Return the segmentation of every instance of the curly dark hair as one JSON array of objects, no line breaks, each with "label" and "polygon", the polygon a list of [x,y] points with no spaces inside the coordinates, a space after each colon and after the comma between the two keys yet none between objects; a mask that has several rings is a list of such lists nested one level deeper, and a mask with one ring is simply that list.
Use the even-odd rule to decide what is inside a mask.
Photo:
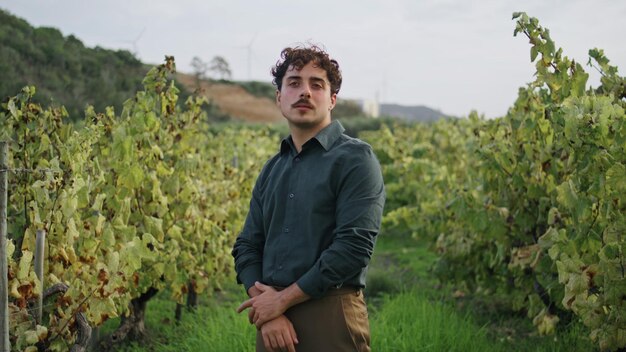
[{"label": "curly dark hair", "polygon": [[271,70],[271,74],[274,76],[273,83],[280,92],[282,85],[282,81],[287,70],[292,66],[297,70],[312,62],[318,67],[326,71],[328,79],[330,83],[331,95],[339,92],[342,82],[342,78],[338,62],[330,57],[323,49],[315,45],[311,45],[307,47],[296,46],[292,48],[288,47],[282,50],[281,54],[281,58]]}]

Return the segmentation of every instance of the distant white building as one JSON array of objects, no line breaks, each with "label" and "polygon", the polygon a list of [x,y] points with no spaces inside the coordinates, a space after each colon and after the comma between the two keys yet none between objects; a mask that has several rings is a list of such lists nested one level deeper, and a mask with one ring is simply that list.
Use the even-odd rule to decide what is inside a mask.
[{"label": "distant white building", "polygon": [[366,116],[374,118],[378,118],[380,115],[380,108],[379,103],[375,100],[359,100],[359,103],[363,112]]}]

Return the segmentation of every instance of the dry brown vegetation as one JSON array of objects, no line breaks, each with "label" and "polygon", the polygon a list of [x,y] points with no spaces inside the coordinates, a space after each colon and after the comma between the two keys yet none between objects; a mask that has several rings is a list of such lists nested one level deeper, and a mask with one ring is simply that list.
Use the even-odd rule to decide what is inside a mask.
[{"label": "dry brown vegetation", "polygon": [[[257,97],[249,93],[239,85],[233,84],[228,84],[203,80],[200,85],[201,94],[218,107],[220,111],[230,116],[234,119],[249,122],[279,122],[283,121],[282,116],[274,101],[266,98]],[[195,76],[178,73],[176,79],[177,81],[191,91],[195,90],[197,86]]]}]

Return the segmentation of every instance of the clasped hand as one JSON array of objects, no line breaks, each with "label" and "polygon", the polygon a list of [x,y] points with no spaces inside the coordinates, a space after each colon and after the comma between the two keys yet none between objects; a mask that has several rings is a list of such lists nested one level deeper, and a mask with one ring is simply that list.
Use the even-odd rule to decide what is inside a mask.
[{"label": "clasped hand", "polygon": [[284,303],[281,296],[281,293],[275,289],[273,287],[256,282],[255,287],[262,293],[245,301],[237,308],[237,312],[240,313],[246,309],[251,308],[251,313],[249,316],[252,323],[258,328],[260,328],[267,322],[278,317],[284,313],[288,307]]}]

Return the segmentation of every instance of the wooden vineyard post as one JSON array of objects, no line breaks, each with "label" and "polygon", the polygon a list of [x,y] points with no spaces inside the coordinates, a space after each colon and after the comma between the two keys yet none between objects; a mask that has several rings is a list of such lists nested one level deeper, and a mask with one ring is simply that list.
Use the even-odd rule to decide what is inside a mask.
[{"label": "wooden vineyard post", "polygon": [[43,275],[44,261],[45,243],[46,231],[39,229],[41,230],[37,230],[36,237],[35,259],[34,266],[35,271],[36,275],[40,281],[42,291],[39,295],[36,307],[36,317],[37,323],[42,324],[43,308],[43,295],[44,279]]},{"label": "wooden vineyard post", "polygon": [[0,352],[10,352],[9,329],[8,294],[8,269],[7,246],[7,209],[8,187],[8,142],[0,142],[0,309]]}]

